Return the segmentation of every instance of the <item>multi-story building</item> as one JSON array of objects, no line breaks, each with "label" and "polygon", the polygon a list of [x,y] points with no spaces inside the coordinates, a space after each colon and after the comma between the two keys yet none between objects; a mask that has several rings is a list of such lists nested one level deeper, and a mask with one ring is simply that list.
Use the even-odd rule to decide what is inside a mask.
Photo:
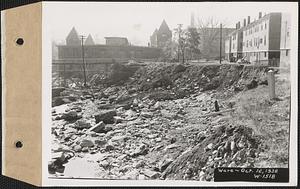
[{"label": "multi-story building", "polygon": [[244,19],[244,20],[243,27],[242,26],[241,28],[240,23],[239,21],[236,25],[236,29],[227,36],[225,40],[225,44],[229,47],[226,48],[225,46],[225,59],[231,62],[233,61],[237,61],[237,60],[242,58],[243,56],[243,28],[244,27],[246,26],[246,19]]},{"label": "multi-story building", "polygon": [[156,61],[161,54],[161,49],[153,47],[149,47],[129,45],[127,38],[113,37],[106,37],[106,44],[95,44],[93,40],[91,35],[89,35],[82,47],[81,41],[74,27],[66,38],[66,45],[53,45],[53,49],[57,49],[52,53],[56,52],[57,56],[53,56],[53,72],[59,72],[63,70],[70,72],[81,70],[83,59],[86,64],[87,69],[91,72],[96,72],[105,70],[103,68],[115,62],[120,62],[125,63],[133,59],[139,61]]},{"label": "multi-story building", "polygon": [[228,36],[227,40],[231,40],[225,43],[230,44],[230,48],[226,48],[226,56],[230,61],[233,56],[233,59],[237,59],[242,58],[254,64],[274,66],[279,66],[280,54],[281,23],[281,13],[270,13],[266,15],[262,16],[261,11],[257,20],[250,22],[250,16],[248,16],[247,23],[245,18],[244,23],[242,28],[240,28],[240,22],[238,23],[235,31]]},{"label": "multi-story building", "polygon": [[225,43],[224,41],[225,45],[225,49],[224,47],[225,55],[225,60],[229,61],[233,60],[230,58],[232,57],[231,50],[231,36],[229,33],[229,35],[225,37]]},{"label": "multi-story building", "polygon": [[290,63],[290,41],[291,19],[290,14],[286,13],[284,13],[283,15],[282,13],[281,30],[280,47],[280,66],[288,66]]},{"label": "multi-story building", "polygon": [[165,20],[164,19],[158,30],[156,29],[152,35],[150,37],[151,47],[154,47],[163,48],[171,42],[172,38],[172,32],[169,28]]}]

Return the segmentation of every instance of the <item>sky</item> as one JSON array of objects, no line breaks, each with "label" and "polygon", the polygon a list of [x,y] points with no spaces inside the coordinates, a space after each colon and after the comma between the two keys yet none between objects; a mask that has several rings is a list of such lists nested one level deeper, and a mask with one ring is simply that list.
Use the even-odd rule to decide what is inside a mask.
[{"label": "sky", "polygon": [[205,21],[212,16],[215,20],[221,21],[226,27],[235,27],[236,22],[241,21],[241,26],[244,18],[251,17],[251,21],[258,18],[259,11],[263,14],[273,12],[288,12],[297,9],[297,2],[222,2],[218,3],[212,2],[179,2],[177,3],[171,2],[97,2],[44,2],[43,13],[44,22],[49,26],[52,40],[58,43],[64,43],[66,37],[74,25],[74,27],[80,35],[86,35],[91,34],[95,42],[101,44],[105,43],[104,37],[127,37],[130,43],[134,45],[146,46],[150,40],[150,36],[157,27],[158,29],[164,18],[170,29],[174,31],[178,24],[183,24],[183,28],[189,26],[191,21],[191,14],[194,13],[196,26],[198,18]]}]

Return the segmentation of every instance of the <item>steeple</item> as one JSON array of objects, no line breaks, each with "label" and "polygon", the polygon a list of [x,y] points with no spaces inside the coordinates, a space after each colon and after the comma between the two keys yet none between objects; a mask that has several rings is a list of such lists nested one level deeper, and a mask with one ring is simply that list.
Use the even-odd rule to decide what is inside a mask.
[{"label": "steeple", "polygon": [[77,32],[74,26],[68,35],[66,39],[66,45],[80,45],[81,43]]},{"label": "steeple", "polygon": [[85,45],[95,45],[94,41],[90,33],[85,41]]},{"label": "steeple", "polygon": [[162,25],[161,23],[160,27],[158,31],[159,33],[170,32],[170,30],[165,20],[163,20]]}]

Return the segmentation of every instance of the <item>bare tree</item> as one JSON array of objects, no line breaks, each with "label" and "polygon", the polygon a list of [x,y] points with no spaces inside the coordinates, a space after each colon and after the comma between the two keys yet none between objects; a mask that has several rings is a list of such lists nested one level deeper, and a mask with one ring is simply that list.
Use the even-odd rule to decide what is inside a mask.
[{"label": "bare tree", "polygon": [[185,61],[185,53],[187,45],[188,45],[187,40],[188,36],[187,35],[187,31],[183,29],[182,28],[182,24],[178,24],[178,28],[175,28],[175,34],[177,34],[178,38],[178,52],[177,50],[178,56],[178,61],[180,61],[180,54],[182,58],[182,63],[186,62]]},{"label": "bare tree", "polygon": [[189,27],[187,30],[187,39],[188,51],[189,53],[187,57],[190,59],[193,59],[200,54],[200,35],[196,28],[192,27]]},{"label": "bare tree", "polygon": [[220,43],[219,41],[221,39],[219,38],[220,34],[220,24],[222,23],[223,28],[226,24],[226,20],[222,21],[219,20],[214,17],[210,17],[206,19],[202,19],[198,18],[197,28],[200,35],[201,52],[202,56],[203,57],[208,59],[209,58],[212,51],[217,51]]}]

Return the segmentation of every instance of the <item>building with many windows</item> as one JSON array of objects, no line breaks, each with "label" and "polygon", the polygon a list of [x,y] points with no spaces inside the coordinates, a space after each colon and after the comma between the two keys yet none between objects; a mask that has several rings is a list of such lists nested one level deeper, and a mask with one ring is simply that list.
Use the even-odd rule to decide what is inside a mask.
[{"label": "building with many windows", "polygon": [[[227,39],[232,41],[226,43],[231,43],[231,48],[228,48],[226,53],[229,61],[231,57],[242,58],[250,62],[261,65],[279,66],[280,56],[280,50],[281,28],[281,13],[270,13],[263,16],[261,11],[257,20],[250,22],[250,18],[248,15],[248,20],[244,19],[244,23],[243,28],[237,27],[236,31],[231,33]],[[237,46],[237,50],[235,50],[234,46]]]}]

